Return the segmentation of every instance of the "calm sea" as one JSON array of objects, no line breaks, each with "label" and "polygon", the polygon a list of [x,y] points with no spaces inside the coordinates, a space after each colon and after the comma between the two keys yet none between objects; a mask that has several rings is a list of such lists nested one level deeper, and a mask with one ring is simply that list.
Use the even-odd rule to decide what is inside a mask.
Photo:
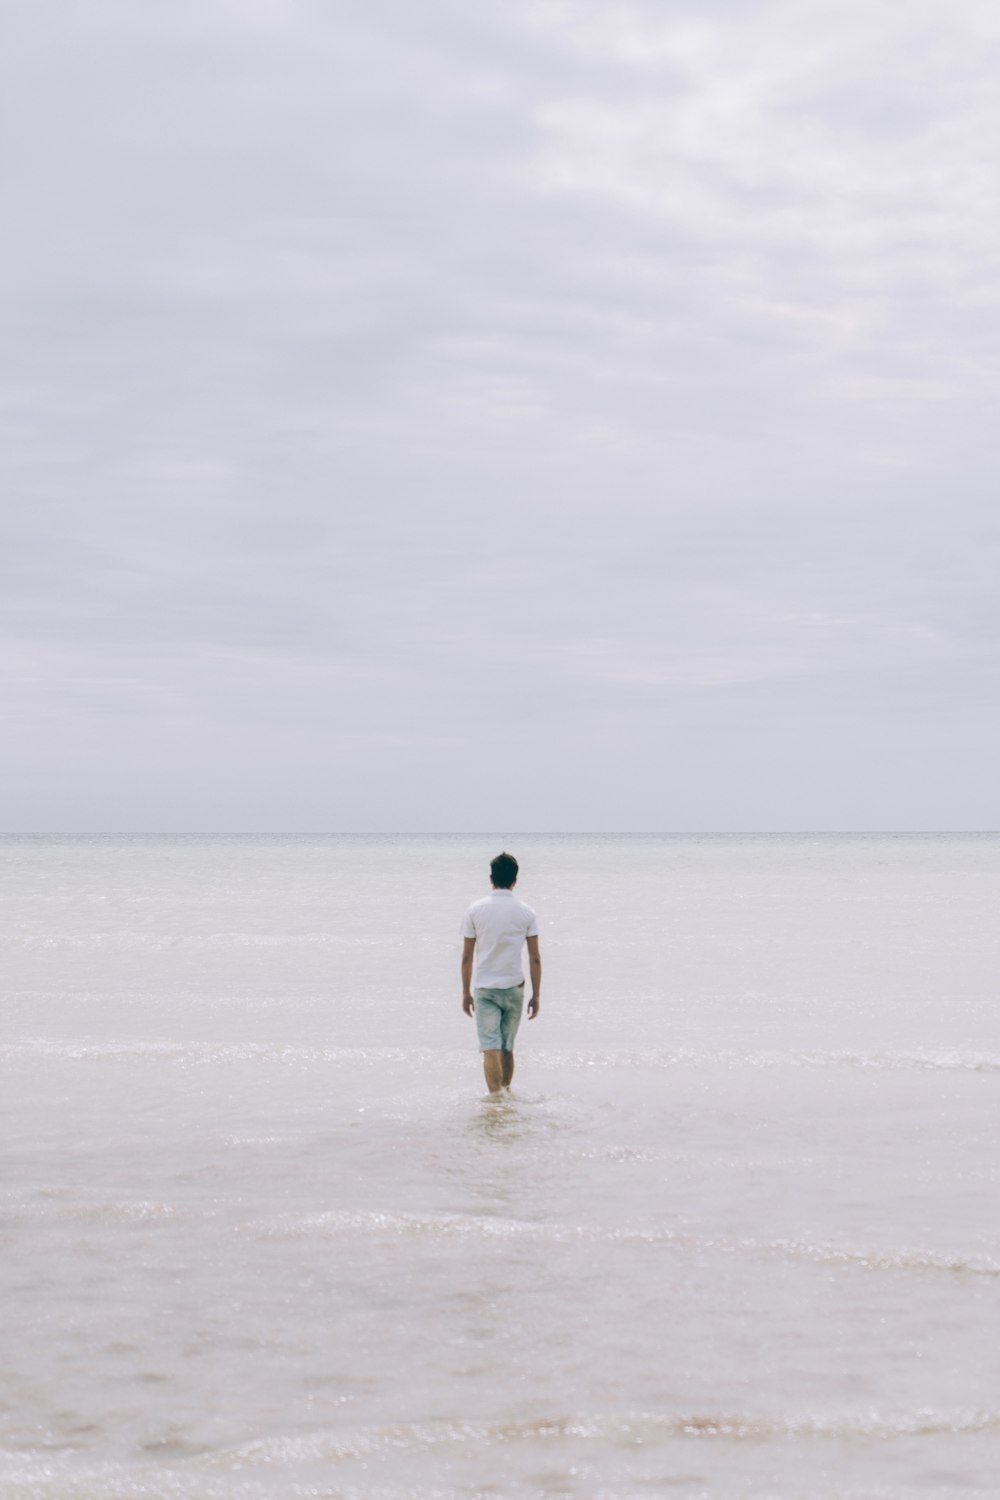
[{"label": "calm sea", "polygon": [[[0,1495],[6,1500],[494,1500],[498,1497],[870,1500],[1000,1493],[1000,837],[550,837],[8,837],[0,841],[3,1183],[0,1265]],[[502,843],[522,860],[519,893],[539,910],[545,971],[542,1016],[522,1028],[513,1095],[501,1103],[485,1100],[472,1024],[460,1013],[457,925]]]}]

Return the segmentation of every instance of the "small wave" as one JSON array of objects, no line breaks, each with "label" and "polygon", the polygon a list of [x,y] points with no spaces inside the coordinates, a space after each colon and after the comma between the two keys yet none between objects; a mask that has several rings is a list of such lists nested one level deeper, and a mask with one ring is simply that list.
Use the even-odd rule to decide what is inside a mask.
[{"label": "small wave", "polygon": [[355,948],[375,945],[378,940],[362,938],[356,935],[325,932],[280,933],[275,934],[239,932],[191,933],[159,933],[124,929],[90,933],[45,933],[18,935],[0,934],[0,950],[35,952],[48,950],[97,951],[117,948],[159,952],[180,948],[199,950],[221,948],[277,948],[297,946],[345,946]]},{"label": "small wave", "polygon": [[8,1198],[4,1203],[0,1219],[7,1221],[17,1220],[120,1224],[133,1225],[185,1222],[195,1222],[205,1216],[199,1211],[153,1200],[72,1201],[68,1202],[43,1198],[12,1200]]},{"label": "small wave", "polygon": [[970,1436],[1000,1433],[1000,1412],[983,1410],[951,1412],[926,1409],[911,1413],[869,1413],[824,1416],[784,1417],[731,1413],[703,1413],[554,1416],[522,1421],[446,1421],[362,1427],[342,1432],[328,1432],[260,1439],[217,1452],[201,1461],[209,1468],[282,1467],[291,1472],[300,1464],[419,1454],[442,1448],[472,1446],[483,1450],[492,1445],[545,1441],[598,1441],[619,1448],[650,1446],[671,1440],[762,1442],[772,1440],[882,1443],[919,1438]]},{"label": "small wave", "polygon": [[[468,1053],[459,1049],[376,1047],[317,1047],[276,1043],[205,1043],[159,1040],[76,1040],[31,1037],[0,1045],[0,1061],[39,1057],[86,1061],[140,1061],[200,1064],[265,1061],[304,1067],[320,1064],[360,1066],[409,1061],[467,1062]],[[694,1068],[717,1067],[761,1069],[842,1067],[866,1070],[908,1070],[1000,1073],[1000,1054],[924,1049],[908,1052],[798,1051],[673,1050],[585,1052],[532,1049],[524,1057],[528,1066],[542,1070],[573,1068]]]},{"label": "small wave", "polygon": [[796,1240],[755,1241],[750,1239],[718,1240],[708,1239],[702,1242],[705,1248],[811,1262],[831,1266],[850,1266],[877,1271],[943,1272],[990,1278],[1000,1277],[1000,1262],[986,1256],[968,1256],[907,1249],[866,1249]]},{"label": "small wave", "polygon": [[[295,1500],[322,1495],[371,1496],[378,1471],[366,1466],[426,1456],[500,1453],[525,1444],[531,1453],[548,1448],[552,1456],[597,1453],[661,1448],[670,1443],[690,1447],[775,1443],[889,1445],[899,1442],[994,1437],[1000,1430],[1000,1412],[988,1410],[943,1410],[926,1408],[911,1412],[871,1411],[796,1416],[704,1411],[664,1413],[644,1411],[571,1415],[556,1413],[527,1420],[437,1420],[277,1434],[207,1451],[170,1438],[144,1445],[147,1456],[164,1448],[175,1461],[168,1467],[158,1466],[155,1475],[115,1462],[82,1462],[78,1451],[0,1449],[0,1483],[8,1500],[134,1500],[153,1493],[176,1500],[223,1500],[272,1494],[271,1479],[280,1475],[283,1494]],[[303,1470],[360,1461],[366,1477],[363,1491],[342,1484],[334,1473],[318,1489],[311,1479],[302,1484]],[[435,1488],[419,1492],[456,1500],[469,1490]],[[865,1495],[889,1493],[865,1488]]]},{"label": "small wave", "polygon": [[375,1234],[404,1238],[427,1237],[437,1238],[468,1237],[483,1239],[529,1238],[559,1242],[592,1237],[594,1232],[573,1226],[551,1225],[484,1215],[480,1216],[457,1214],[427,1215],[377,1211],[333,1210],[319,1213],[255,1222],[244,1227],[244,1232],[265,1238],[286,1239],[306,1238],[315,1236],[336,1238]]},{"label": "small wave", "polygon": [[171,1063],[185,1066],[251,1062],[276,1063],[292,1066],[310,1066],[319,1063],[356,1066],[366,1063],[391,1063],[429,1060],[443,1055],[429,1049],[308,1047],[274,1043],[205,1043],[146,1040],[119,1040],[80,1041],[40,1038],[26,1038],[21,1041],[0,1045],[0,1062],[27,1059],[61,1059],[83,1062],[114,1062]]},{"label": "small wave", "polygon": [[[378,1237],[384,1239],[472,1239],[480,1242],[517,1240],[552,1245],[582,1243],[643,1246],[686,1253],[710,1254],[790,1261],[871,1272],[934,1273],[993,1280],[1000,1278],[1000,1261],[987,1256],[940,1252],[914,1248],[862,1247],[788,1238],[768,1240],[698,1234],[685,1229],[669,1229],[631,1225],[600,1226],[514,1219],[497,1215],[427,1214],[371,1210],[331,1210],[314,1213],[245,1221],[231,1232],[253,1240],[342,1239]],[[202,1221],[213,1216],[212,1211],[151,1200],[63,1200],[42,1197],[6,1200],[0,1217],[6,1220],[109,1223],[132,1225]],[[228,1144],[275,1144],[281,1137],[228,1137]]]},{"label": "small wave", "polygon": [[[256,1485],[241,1483],[234,1485],[234,1476],[212,1476],[203,1472],[183,1473],[158,1466],[152,1484],[149,1473],[143,1470],[137,1472],[121,1463],[82,1463],[78,1454],[68,1455],[47,1447],[42,1458],[29,1451],[0,1451],[0,1483],[3,1500],[152,1500],[257,1500],[265,1500],[265,1492]],[[290,1482],[283,1492],[283,1500],[306,1500],[316,1494]]]},{"label": "small wave", "polygon": [[712,1051],[680,1048],[669,1050],[624,1050],[593,1052],[532,1051],[531,1065],[550,1069],[571,1066],[586,1068],[644,1067],[649,1068],[717,1067],[761,1069],[842,1067],[866,1070],[922,1070],[935,1071],[1000,1072],[1000,1054],[988,1052],[965,1052],[953,1049],[916,1049],[904,1052],[836,1050],[756,1050],[743,1052],[729,1049]]},{"label": "small wave", "polygon": [[511,1219],[493,1215],[423,1214],[371,1211],[336,1210],[267,1221],[254,1221],[242,1230],[268,1238],[343,1237],[362,1235],[445,1238],[465,1237],[483,1240],[523,1239],[551,1243],[590,1242],[660,1246],[667,1249],[789,1260],[874,1271],[903,1272],[939,1272],[989,1278],[1000,1278],[1000,1261],[984,1256],[967,1256],[914,1249],[864,1248],[792,1239],[761,1240],[696,1234],[689,1231],[629,1226],[596,1226]]}]

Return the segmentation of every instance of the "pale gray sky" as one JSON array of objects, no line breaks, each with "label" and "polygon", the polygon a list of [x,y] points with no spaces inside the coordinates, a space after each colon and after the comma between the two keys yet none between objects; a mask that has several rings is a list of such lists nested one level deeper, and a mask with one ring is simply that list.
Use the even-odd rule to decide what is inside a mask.
[{"label": "pale gray sky", "polygon": [[997,501],[1000,196],[1000,13],[992,0],[641,0],[634,4],[489,0],[0,0],[4,121],[3,359],[3,827],[13,830],[899,829],[1000,827],[1000,518]]}]

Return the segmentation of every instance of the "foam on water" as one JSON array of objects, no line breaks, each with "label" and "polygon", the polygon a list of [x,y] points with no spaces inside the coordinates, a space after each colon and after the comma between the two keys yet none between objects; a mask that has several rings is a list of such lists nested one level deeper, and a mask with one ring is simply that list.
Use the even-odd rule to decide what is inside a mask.
[{"label": "foam on water", "polygon": [[887,1272],[938,1272],[988,1278],[1000,1277],[1000,1260],[985,1256],[949,1255],[911,1248],[879,1249],[778,1239],[770,1241],[697,1235],[687,1232],[625,1225],[604,1229],[592,1226],[513,1220],[491,1215],[428,1215],[349,1211],[334,1211],[248,1224],[243,1231],[256,1238],[366,1237],[431,1238],[514,1239],[553,1244],[583,1242],[619,1245],[640,1244],[704,1256],[709,1253],[761,1258],[797,1260],[838,1267]]},{"label": "foam on water", "polygon": [[[16,1452],[0,1452],[0,1485],[11,1500],[60,1496],[60,1500],[138,1500],[154,1496],[226,1500],[278,1493],[331,1500],[340,1495],[370,1495],[425,1500],[497,1493],[495,1482],[475,1488],[398,1482],[386,1487],[384,1470],[417,1470],[429,1460],[452,1472],[461,1462],[506,1464],[511,1480],[504,1488],[517,1495],[530,1492],[518,1473],[527,1452],[536,1473],[555,1458],[558,1467],[533,1493],[550,1498],[574,1490],[574,1479],[597,1475],[587,1456],[591,1450],[616,1456],[625,1478],[615,1489],[592,1487],[587,1493],[606,1497],[649,1493],[641,1473],[630,1474],[629,1456],[655,1452],[683,1460],[728,1459],[745,1475],[763,1445],[779,1444],[783,1463],[799,1461],[807,1471],[831,1446],[861,1458],[875,1451],[937,1439],[966,1441],[994,1437],[1000,1432],[1000,1411],[929,1410],[787,1418],[741,1413],[681,1413],[668,1417],[641,1411],[580,1416],[547,1415],[520,1422],[446,1421],[361,1427],[318,1433],[285,1433],[208,1452],[175,1452],[170,1469],[148,1467],[172,1445],[160,1441],[147,1445],[147,1473],[125,1472],[115,1464],[82,1465],[62,1453],[28,1461]],[[836,1489],[818,1489],[805,1482],[761,1492],[793,1500],[818,1500],[822,1496],[898,1496],[903,1491],[875,1486],[854,1487],[848,1474]],[[739,1494],[722,1474],[704,1488],[706,1474],[682,1470],[660,1477],[670,1492],[703,1496]],[[362,1489],[347,1482],[316,1483],[316,1475],[335,1473],[352,1475],[359,1470],[365,1475]],[[944,1500],[962,1490],[938,1485],[933,1492]]]},{"label": "foam on water", "polygon": [[[468,1054],[429,1048],[299,1046],[275,1043],[242,1043],[218,1044],[161,1040],[70,1040],[30,1037],[0,1045],[0,1061],[61,1058],[79,1062],[124,1061],[208,1066],[247,1061],[276,1062],[288,1067],[311,1067],[317,1064],[351,1067],[366,1065],[375,1068],[388,1063],[462,1062]],[[910,1070],[1000,1073],[1000,1053],[964,1052],[959,1049],[920,1049],[908,1052],[793,1051],[675,1050],[580,1052],[539,1049],[532,1054],[533,1069],[620,1068],[671,1069],[683,1068],[776,1069],[856,1068],[866,1070]]]},{"label": "foam on water", "polygon": [[743,1442],[776,1440],[893,1442],[914,1437],[991,1435],[1000,1432],[1000,1411],[923,1411],[912,1413],[866,1413],[825,1417],[773,1418],[745,1413],[680,1413],[669,1416],[641,1411],[615,1415],[545,1416],[519,1422],[443,1422],[407,1424],[257,1441],[201,1459],[202,1466],[228,1468],[259,1461],[269,1465],[416,1452],[443,1447],[474,1447],[566,1439],[597,1441],[619,1447],[642,1447],[664,1438],[701,1441],[734,1439]]},{"label": "foam on water", "polygon": [[[200,950],[221,949],[228,953],[241,947],[258,948],[281,948],[312,945],[358,947],[357,939],[344,934],[320,932],[301,932],[273,934],[246,932],[218,932],[199,934],[169,933],[151,933],[138,930],[113,930],[105,932],[75,933],[44,933],[21,936],[11,935],[0,936],[0,951],[84,950],[89,951],[111,948],[138,949],[156,953],[180,949]],[[369,945],[374,945],[374,939],[368,939]]]}]

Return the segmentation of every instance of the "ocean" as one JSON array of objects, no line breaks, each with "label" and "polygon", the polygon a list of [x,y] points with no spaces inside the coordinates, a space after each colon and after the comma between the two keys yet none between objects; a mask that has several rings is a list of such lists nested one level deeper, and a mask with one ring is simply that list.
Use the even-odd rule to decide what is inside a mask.
[{"label": "ocean", "polygon": [[[880,1500],[1000,1495],[1000,836],[542,836],[6,836],[0,842],[3,1184],[0,1265],[0,1496],[5,1500],[535,1500],[696,1500]],[[487,891],[488,859],[505,846],[522,862],[518,893],[539,911],[544,977],[541,1016],[522,1025],[510,1097],[486,1098],[472,1024],[460,1011],[458,927],[466,905]]]}]

